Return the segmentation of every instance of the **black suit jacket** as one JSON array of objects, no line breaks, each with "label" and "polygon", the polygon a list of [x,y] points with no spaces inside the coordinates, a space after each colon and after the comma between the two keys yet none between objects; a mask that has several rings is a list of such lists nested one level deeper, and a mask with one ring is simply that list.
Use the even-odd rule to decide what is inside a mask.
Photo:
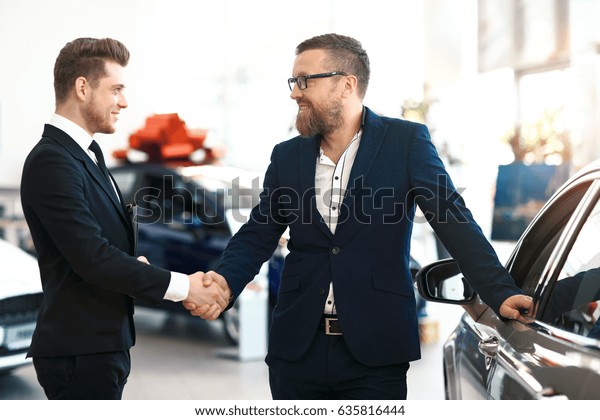
[{"label": "black suit jacket", "polygon": [[416,203],[420,207],[452,256],[456,258],[466,278],[495,311],[507,297],[521,292],[501,263],[450,180],[424,125],[378,116],[366,108],[362,138],[352,170],[335,235],[328,229],[315,205],[315,170],[319,147],[319,138],[295,138],[275,146],[266,175],[259,205],[253,209],[250,219],[231,240],[216,271],[227,279],[236,297],[274,251],[280,236],[289,225],[290,230],[289,251],[282,274],[277,305],[273,312],[268,353],[286,360],[297,360],[306,352],[322,317],[329,284],[333,282],[336,307],[344,338],[354,357],[365,365],[378,366],[410,361],[420,358],[418,330],[413,282],[409,271],[410,241]]},{"label": "black suit jacket", "polygon": [[48,357],[127,350],[135,343],[132,296],[158,304],[162,299],[171,280],[168,271],[139,262],[133,257],[134,247],[133,226],[125,208],[115,195],[113,188],[86,152],[68,135],[54,126],[46,125],[41,139],[25,160],[21,184],[21,196],[24,213],[37,252],[44,296],[28,357]]}]

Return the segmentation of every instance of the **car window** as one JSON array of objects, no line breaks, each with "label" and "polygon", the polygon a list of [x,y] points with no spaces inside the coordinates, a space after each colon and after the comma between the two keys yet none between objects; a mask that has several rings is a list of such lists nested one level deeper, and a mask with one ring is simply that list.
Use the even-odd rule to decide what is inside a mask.
[{"label": "car window", "polygon": [[210,226],[225,227],[226,229],[223,210],[224,210],[223,200],[219,200],[219,197],[216,192],[212,192],[196,185],[195,196],[195,200],[196,204],[195,211],[196,216],[204,223]]},{"label": "car window", "polygon": [[542,212],[535,220],[519,243],[508,264],[509,271],[517,283],[527,295],[533,295],[551,255],[554,250],[559,239],[572,215],[591,185],[591,181],[577,185],[564,193]]},{"label": "car window", "polygon": [[[189,188],[177,177],[171,174],[162,175],[147,174],[142,183],[144,196],[143,201],[148,202],[155,216],[160,216],[160,221],[166,224],[170,224],[174,222],[185,223],[191,223],[191,220],[194,215],[194,202],[193,191]],[[141,198],[139,193],[136,197],[139,205]]]},{"label": "car window", "polygon": [[563,223],[557,225],[557,229],[553,230],[546,235],[546,240],[540,242],[539,252],[533,259],[525,277],[526,280],[522,286],[522,290],[527,294],[532,296],[542,276],[545,267],[566,225],[568,217],[563,219]]},{"label": "car window", "polygon": [[597,193],[595,201],[591,203],[592,209],[579,231],[562,267],[557,280],[552,288],[547,291],[550,295],[543,313],[541,320],[567,331],[588,337],[600,339],[600,247],[598,247],[598,239],[600,235],[600,204]]}]

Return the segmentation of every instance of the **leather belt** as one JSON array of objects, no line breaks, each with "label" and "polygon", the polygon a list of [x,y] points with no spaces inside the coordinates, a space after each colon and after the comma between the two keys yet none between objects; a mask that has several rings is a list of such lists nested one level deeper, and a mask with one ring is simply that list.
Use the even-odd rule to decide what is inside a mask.
[{"label": "leather belt", "polygon": [[332,335],[337,336],[342,335],[342,333],[339,322],[338,318],[329,316],[323,316],[320,324],[324,331],[326,335]]}]

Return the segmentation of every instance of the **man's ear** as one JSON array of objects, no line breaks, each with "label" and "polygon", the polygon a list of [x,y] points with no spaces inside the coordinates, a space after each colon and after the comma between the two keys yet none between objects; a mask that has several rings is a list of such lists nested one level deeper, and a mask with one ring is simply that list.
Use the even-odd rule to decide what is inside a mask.
[{"label": "man's ear", "polygon": [[91,87],[86,78],[84,77],[78,77],[75,81],[75,93],[77,98],[81,101],[86,101],[86,99],[90,97],[91,91]]},{"label": "man's ear", "polygon": [[357,90],[357,80],[356,76],[350,75],[346,76],[345,76],[343,97],[349,97],[353,92],[354,94]]}]

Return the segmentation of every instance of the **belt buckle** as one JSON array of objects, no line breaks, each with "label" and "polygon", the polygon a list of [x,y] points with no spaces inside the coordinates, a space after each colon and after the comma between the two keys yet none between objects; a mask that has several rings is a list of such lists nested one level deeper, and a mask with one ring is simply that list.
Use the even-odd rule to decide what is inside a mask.
[{"label": "belt buckle", "polygon": [[332,332],[331,329],[331,325],[332,321],[336,321],[337,323],[338,319],[336,318],[325,318],[325,334],[328,335],[337,336],[342,335],[342,332]]}]

